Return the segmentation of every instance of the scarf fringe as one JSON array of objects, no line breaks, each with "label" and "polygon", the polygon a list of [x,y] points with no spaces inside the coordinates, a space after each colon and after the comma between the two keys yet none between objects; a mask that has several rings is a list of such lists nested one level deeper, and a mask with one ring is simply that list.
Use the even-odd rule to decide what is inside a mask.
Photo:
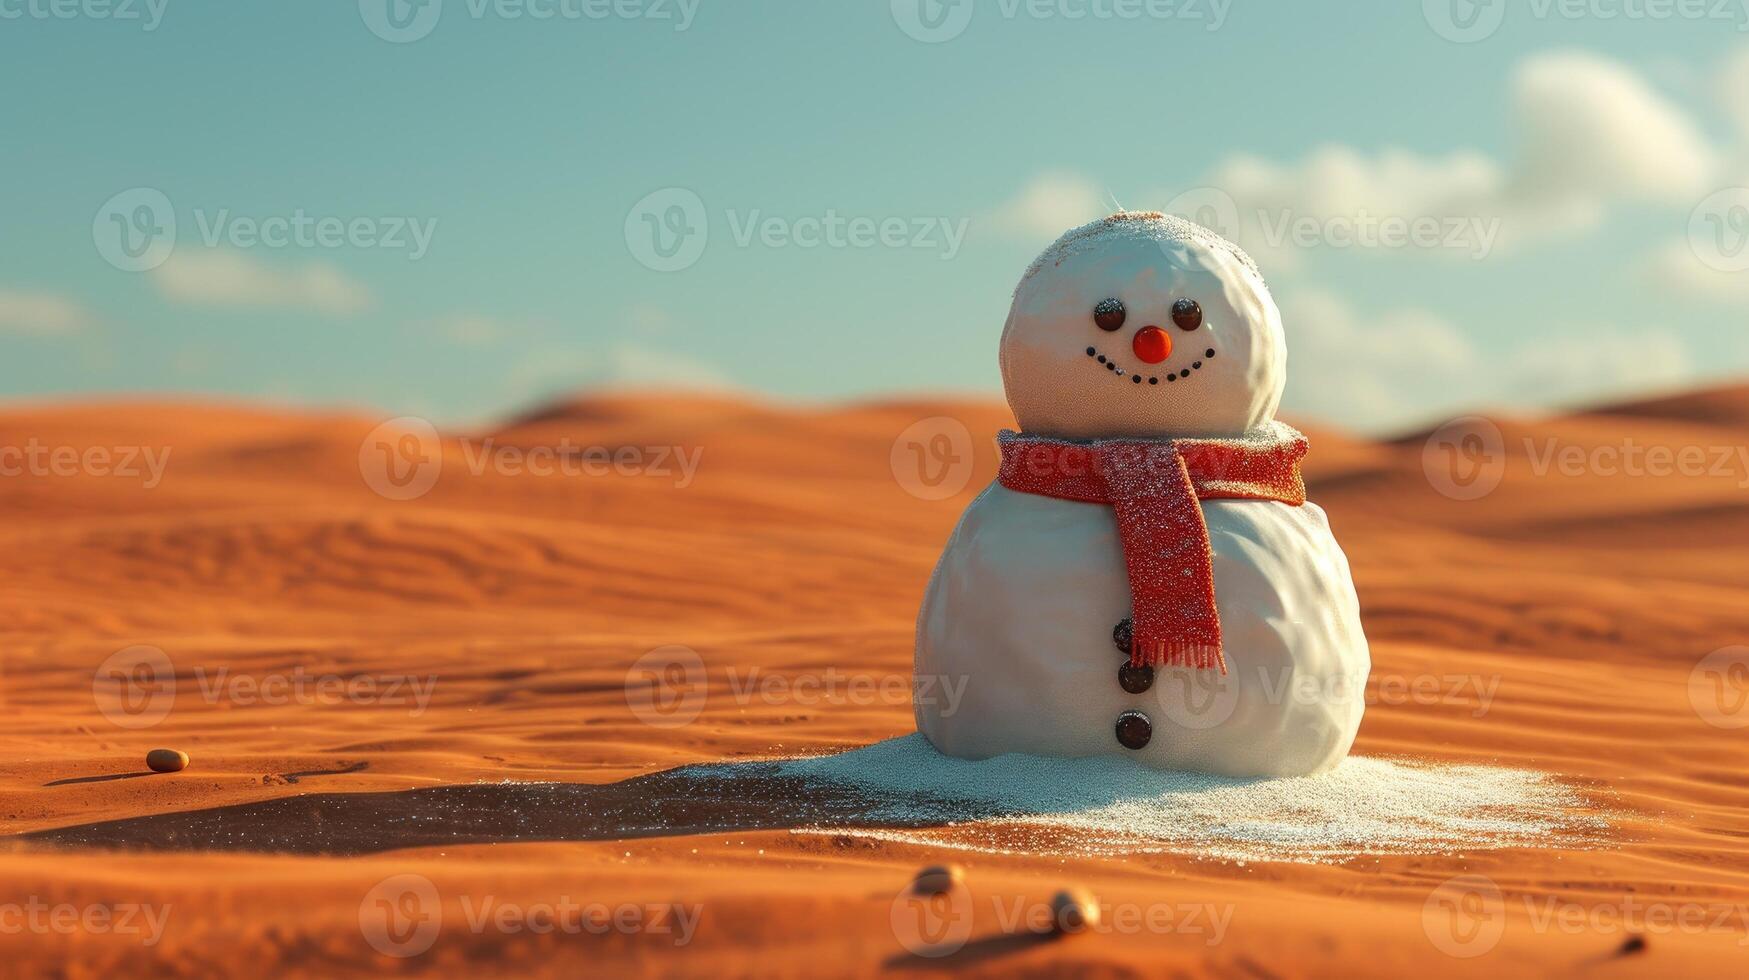
[{"label": "scarf fringe", "polygon": [[1222,675],[1227,675],[1228,671],[1223,649],[1218,645],[1214,645],[1184,641],[1156,641],[1147,645],[1138,639],[1132,639],[1130,655],[1131,666],[1186,667],[1200,669],[1217,668]]}]

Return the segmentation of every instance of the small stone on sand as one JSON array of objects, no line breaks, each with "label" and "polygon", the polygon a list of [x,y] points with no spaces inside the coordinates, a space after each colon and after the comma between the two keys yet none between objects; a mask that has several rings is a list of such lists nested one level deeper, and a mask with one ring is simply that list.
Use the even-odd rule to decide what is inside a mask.
[{"label": "small stone on sand", "polygon": [[1098,925],[1100,918],[1100,909],[1090,892],[1080,888],[1071,888],[1058,891],[1051,900],[1052,923],[1055,931],[1060,934],[1076,934]]},{"label": "small stone on sand", "polygon": [[146,755],[146,763],[149,769],[155,772],[165,773],[178,772],[186,768],[189,762],[189,756],[180,750],[159,748],[152,750]]},{"label": "small stone on sand", "polygon": [[951,891],[963,881],[964,875],[963,868],[956,864],[928,866],[919,871],[912,884],[912,893],[920,895],[940,895]]}]

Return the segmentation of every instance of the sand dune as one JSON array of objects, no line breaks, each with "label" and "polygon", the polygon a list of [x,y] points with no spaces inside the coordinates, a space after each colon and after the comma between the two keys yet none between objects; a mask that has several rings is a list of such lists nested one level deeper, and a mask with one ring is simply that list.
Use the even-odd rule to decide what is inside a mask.
[{"label": "sand dune", "polygon": [[[997,976],[1072,969],[1095,975],[1735,975],[1749,955],[1749,740],[1749,660],[1711,653],[1749,641],[1748,388],[1726,388],[1532,420],[1494,419],[1499,441],[1477,457],[1428,451],[1429,432],[1376,443],[1312,427],[1311,489],[1350,554],[1374,651],[1371,702],[1356,751],[1421,761],[1508,766],[1551,774],[1606,814],[1608,829],[1588,843],[1365,857],[1324,865],[1204,860],[1190,854],[960,853],[977,906],[965,948],[939,961],[908,952],[894,919],[911,872],[943,854],[916,842],[790,832],[825,813],[850,822],[866,802],[772,779],[711,797],[686,788],[666,769],[835,752],[910,733],[911,623],[929,571],[961,508],[995,473],[994,431],[1011,422],[1000,404],[926,399],[818,407],[629,393],[572,398],[487,429],[375,450],[377,418],[227,405],[121,402],[0,408],[0,445],[48,451],[0,477],[4,727],[11,747],[0,802],[9,829],[0,946],[20,973],[201,975],[273,968],[302,973],[799,975],[950,968]],[[1120,909],[1161,912],[1169,925],[1047,942],[1005,925],[1000,908],[1043,902],[1063,883],[1083,884]],[[378,883],[406,874],[430,881],[442,928],[419,956],[383,955]],[[640,927],[570,935],[471,919],[484,903],[523,912],[565,899],[644,914]],[[156,942],[111,925],[11,929],[6,903],[163,912]],[[702,674],[669,691],[643,674],[648,651],[693,650]],[[178,775],[145,773],[146,750],[181,747],[194,763]],[[685,941],[647,918],[674,907],[699,913]],[[1707,924],[1666,930],[1633,917],[1648,904]],[[1491,466],[1499,484],[1472,500],[1469,468]],[[1478,919],[1450,918],[1451,895],[1481,907]],[[1683,451],[1704,457],[1699,473],[1675,466]],[[1643,454],[1669,451],[1669,473]]]}]

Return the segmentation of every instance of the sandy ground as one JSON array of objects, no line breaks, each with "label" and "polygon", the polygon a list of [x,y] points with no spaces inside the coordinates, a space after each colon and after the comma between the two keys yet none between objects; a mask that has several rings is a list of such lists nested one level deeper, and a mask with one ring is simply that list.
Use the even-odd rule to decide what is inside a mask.
[{"label": "sandy ground", "polygon": [[[0,945],[9,973],[81,976],[138,974],[753,975],[924,973],[1224,976],[1727,976],[1749,961],[1749,680],[1749,635],[1749,391],[1741,388],[1447,434],[1373,443],[1313,429],[1309,479],[1353,562],[1376,668],[1357,753],[1530,768],[1558,774],[1607,815],[1608,829],[1590,846],[1363,857],[1332,865],[1202,860],[1193,855],[959,854],[849,834],[793,834],[803,816],[777,785],[732,801],[690,796],[664,769],[844,750],[908,732],[912,619],[930,569],[959,511],[992,474],[999,405],[936,401],[797,410],[744,401],[607,396],[560,405],[487,433],[445,434],[440,449],[372,430],[379,420],[230,406],[111,403],[0,409],[0,498],[3,707]],[[1107,907],[1108,927],[1090,935],[1040,939],[1025,923],[1063,885],[1090,888]],[[904,894],[916,868],[946,858],[963,864],[967,882],[946,908]],[[187,772],[149,774],[143,756],[160,745],[190,753]],[[674,647],[696,652],[703,676],[673,675]]]}]

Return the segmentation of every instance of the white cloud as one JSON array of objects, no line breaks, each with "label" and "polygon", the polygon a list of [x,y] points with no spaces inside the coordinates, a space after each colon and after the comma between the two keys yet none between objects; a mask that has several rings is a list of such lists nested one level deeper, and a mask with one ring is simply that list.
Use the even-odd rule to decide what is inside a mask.
[{"label": "white cloud", "polygon": [[1099,186],[1089,179],[1072,173],[1052,172],[1037,175],[1014,197],[999,207],[994,216],[997,226],[1012,233],[1051,241],[1065,231],[1107,215],[1116,209],[1104,201]]},{"label": "white cloud", "polygon": [[1710,267],[1701,261],[1687,240],[1674,238],[1653,251],[1647,261],[1652,284],[1669,292],[1728,305],[1749,305],[1749,272],[1726,272]]},{"label": "white cloud", "polygon": [[170,299],[194,305],[232,307],[307,309],[334,315],[354,314],[373,307],[375,301],[368,288],[332,265],[320,261],[292,267],[276,267],[238,251],[180,249],[151,275],[162,293]]},{"label": "white cloud", "polygon": [[[1318,218],[1367,216],[1409,219],[1450,219],[1466,240],[1453,249],[1444,245],[1414,250],[1464,257],[1486,255],[1495,241],[1508,247],[1538,236],[1575,232],[1595,226],[1612,206],[1625,202],[1693,203],[1717,168],[1716,155],[1693,122],[1628,67],[1586,53],[1550,53],[1526,59],[1514,74],[1510,114],[1519,149],[1508,163],[1471,150],[1458,150],[1437,157],[1394,148],[1371,154],[1342,145],[1324,147],[1297,164],[1274,164],[1249,156],[1234,156],[1218,166],[1208,183],[1226,191],[1239,204],[1242,245],[1279,259],[1294,243],[1260,225],[1256,211]],[[1472,222],[1465,232],[1456,220]]]},{"label": "white cloud", "polygon": [[[1464,147],[1433,154],[1389,147],[1374,151],[1343,144],[1324,144],[1297,161],[1278,161],[1238,152],[1217,163],[1199,184],[1224,192],[1236,209],[1237,227],[1223,228],[1268,266],[1291,267],[1300,248],[1338,248],[1370,254],[1410,251],[1478,258],[1537,237],[1581,231],[1595,226],[1617,205],[1636,202],[1693,204],[1718,170],[1718,154],[1691,119],[1628,66],[1581,52],[1552,52],[1525,59],[1515,71],[1507,113],[1516,148],[1507,160]],[[1039,175],[999,211],[1000,224],[1012,231],[1053,235],[1108,211],[1094,183],[1071,173]],[[1427,235],[1406,245],[1377,244],[1375,230],[1385,221],[1418,223]],[[1726,75],[1744,93],[1737,105],[1749,107],[1749,56],[1746,52]],[[1138,208],[1176,207],[1177,192],[1159,191],[1133,203]],[[1745,133],[1749,133],[1749,109],[1743,109]]]},{"label": "white cloud", "polygon": [[1513,198],[1533,204],[1560,201],[1566,197],[1687,202],[1703,191],[1717,164],[1714,151],[1685,112],[1660,96],[1630,68],[1588,53],[1568,52],[1535,56],[1521,66],[1514,81],[1514,115],[1522,148],[1510,190]]},{"label": "white cloud", "polygon": [[1280,303],[1288,339],[1289,381],[1283,407],[1287,412],[1373,433],[1397,431],[1442,413],[1488,406],[1513,410],[1535,409],[1609,398],[1670,385],[1692,377],[1692,366],[1681,340],[1668,330],[1653,328],[1626,331],[1592,327],[1583,335],[1527,339],[1504,349],[1480,350],[1461,329],[1423,309],[1398,309],[1365,316],[1334,293],[1310,291],[1286,295]]},{"label": "white cloud", "polygon": [[74,333],[89,325],[93,318],[75,301],[56,294],[0,288],[0,333],[46,336]]}]

